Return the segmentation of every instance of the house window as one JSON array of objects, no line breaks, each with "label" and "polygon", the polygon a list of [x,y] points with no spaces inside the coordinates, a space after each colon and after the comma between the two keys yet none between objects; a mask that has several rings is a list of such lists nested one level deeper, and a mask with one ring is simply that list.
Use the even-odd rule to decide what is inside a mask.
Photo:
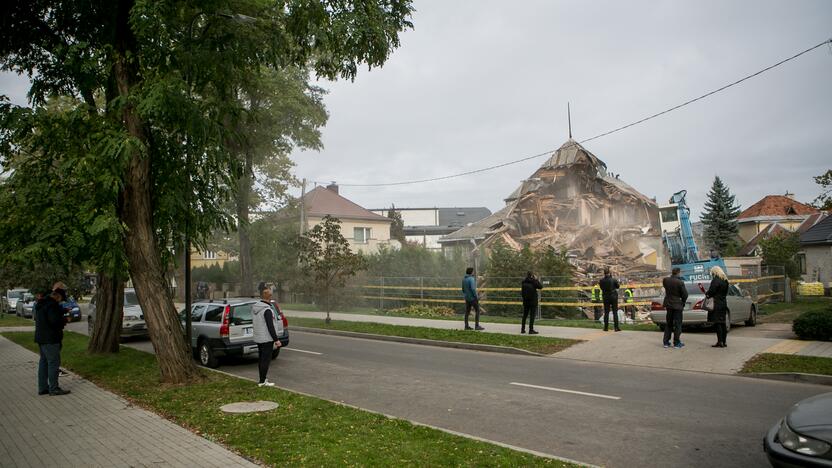
[{"label": "house window", "polygon": [[209,251],[205,251],[204,253],[203,251],[203,259],[209,260],[213,260],[217,258],[217,256],[216,252]]},{"label": "house window", "polygon": [[804,276],[807,272],[806,263],[806,254],[804,253],[798,253],[796,256],[796,260],[798,265],[799,271],[800,274],[804,274]]},{"label": "house window", "polygon": [[357,243],[361,243],[365,244],[369,241],[371,233],[371,228],[365,227],[355,227],[354,230],[354,241]]}]

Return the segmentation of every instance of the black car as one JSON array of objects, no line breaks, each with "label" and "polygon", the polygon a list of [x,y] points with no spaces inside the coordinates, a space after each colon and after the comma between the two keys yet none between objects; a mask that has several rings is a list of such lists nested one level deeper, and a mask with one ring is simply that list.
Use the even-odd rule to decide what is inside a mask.
[{"label": "black car", "polygon": [[769,430],[764,440],[764,449],[772,466],[777,467],[832,467],[832,393],[825,393],[801,401],[793,406],[784,418]]}]

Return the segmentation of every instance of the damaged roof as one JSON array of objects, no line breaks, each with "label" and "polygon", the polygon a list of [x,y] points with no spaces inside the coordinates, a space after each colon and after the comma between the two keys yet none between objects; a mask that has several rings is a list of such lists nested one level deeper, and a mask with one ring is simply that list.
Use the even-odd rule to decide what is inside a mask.
[{"label": "damaged roof", "polygon": [[803,216],[818,213],[817,209],[813,207],[795,200],[787,196],[781,195],[768,195],[751,206],[738,215],[738,222],[750,221],[754,218],[766,217],[773,218],[780,218],[790,216]]}]

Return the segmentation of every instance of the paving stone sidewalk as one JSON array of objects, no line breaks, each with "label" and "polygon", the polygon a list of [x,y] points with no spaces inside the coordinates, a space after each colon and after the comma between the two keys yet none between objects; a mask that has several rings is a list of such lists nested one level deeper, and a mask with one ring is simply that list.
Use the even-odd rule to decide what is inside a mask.
[{"label": "paving stone sidewalk", "polygon": [[251,467],[257,466],[230,451],[152,413],[132,406],[129,402],[73,374],[60,379],[61,387],[73,391],[68,396],[37,396],[37,373],[38,355],[0,336],[0,443],[0,466],[31,467]]},{"label": "paving stone sidewalk", "polygon": [[[607,332],[597,329],[571,327],[535,326],[541,336],[582,340],[586,341],[556,354],[556,357],[597,362],[651,367],[679,370],[733,374],[741,370],[745,362],[757,354],[767,352],[832,357],[832,343],[775,338],[762,332],[759,336],[748,336],[751,327],[738,327],[728,335],[728,348],[710,348],[715,340],[714,332],[707,330],[684,332],[681,339],[687,346],[680,350],[662,348],[661,332],[639,331]],[[382,323],[394,325],[418,326],[445,329],[461,329],[461,321],[428,319],[345,313],[330,313],[333,320]],[[519,334],[519,319],[517,324],[482,323],[487,332]],[[325,313],[283,310],[288,317],[325,318]]]}]

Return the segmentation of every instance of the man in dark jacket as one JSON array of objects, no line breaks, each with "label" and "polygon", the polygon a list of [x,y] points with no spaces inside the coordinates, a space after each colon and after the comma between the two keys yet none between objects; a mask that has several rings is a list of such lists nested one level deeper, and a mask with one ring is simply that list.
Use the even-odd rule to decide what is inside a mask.
[{"label": "man in dark jacket", "polygon": [[604,331],[608,331],[609,319],[610,310],[612,310],[614,321],[614,329],[616,332],[620,331],[618,312],[618,290],[620,286],[619,281],[611,276],[610,268],[604,268],[604,276],[599,282],[599,286],[602,292],[604,311]]},{"label": "man in dark jacket", "polygon": [[663,340],[664,348],[670,348],[670,344],[671,328],[673,332],[673,346],[681,349],[684,345],[680,340],[682,324],[682,312],[688,297],[688,292],[683,280],[679,277],[680,271],[679,267],[672,270],[672,276],[664,278],[662,283],[665,291],[665,295],[663,305],[666,309],[666,323],[664,331]]},{"label": "man in dark jacket", "polygon": [[537,311],[538,299],[538,290],[542,289],[542,285],[530,270],[521,284],[521,292],[523,304],[523,314],[521,328],[521,334],[525,332],[525,327],[527,316],[529,319],[529,334],[539,334],[534,329],[534,322]]},{"label": "man in dark jacket", "polygon": [[38,373],[38,394],[43,395],[47,394],[55,396],[69,394],[69,390],[61,389],[58,381],[63,333],[63,329],[66,323],[60,301],[66,300],[66,290],[59,285],[49,294],[44,296],[34,307],[35,325],[35,342],[39,344],[40,354]]}]

